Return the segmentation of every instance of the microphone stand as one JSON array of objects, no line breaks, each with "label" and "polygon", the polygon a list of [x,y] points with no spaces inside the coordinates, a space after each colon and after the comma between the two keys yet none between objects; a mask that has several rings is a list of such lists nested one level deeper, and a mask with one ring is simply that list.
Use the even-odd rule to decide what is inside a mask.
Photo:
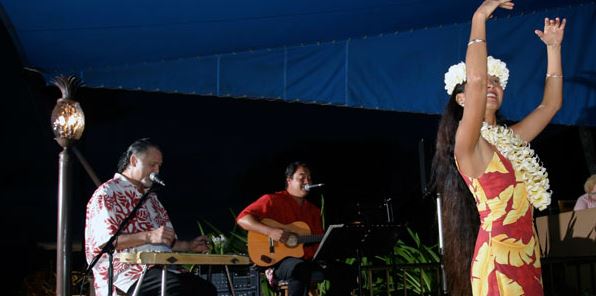
[{"label": "microphone stand", "polygon": [[387,223],[392,224],[394,221],[393,209],[392,198],[390,197],[385,199],[383,204],[385,208],[387,217]]},{"label": "microphone stand", "polygon": [[[393,202],[391,197],[389,197],[384,199],[384,203],[383,204],[385,208],[387,217],[387,224],[390,225],[394,224]],[[397,272],[397,260],[396,256],[395,251],[392,251],[391,254],[391,261],[390,259],[392,270],[391,274],[391,278],[395,283],[395,275]]]},{"label": "microphone stand", "polygon": [[115,251],[115,247],[114,243],[124,228],[128,225],[130,221],[136,214],[138,210],[144,203],[148,199],[149,194],[153,192],[153,188],[150,188],[142,195],[139,201],[132,210],[129,214],[120,224],[117,230],[103,247],[100,253],[94,257],[92,261],[89,265],[85,273],[84,277],[87,277],[89,273],[97,262],[101,258],[103,254],[107,253],[108,255],[108,295],[112,295],[113,289],[113,252]]},{"label": "microphone stand", "polygon": [[444,262],[444,238],[443,234],[442,211],[441,196],[438,192],[436,195],[436,201],[437,219],[439,239],[440,266],[441,276],[441,281],[442,285],[441,286],[443,294],[441,295],[447,295],[448,291],[447,290],[447,279]]},{"label": "microphone stand", "polygon": [[[440,263],[441,289],[442,295],[448,295],[447,278],[444,261],[444,242],[443,229],[441,196],[440,193],[436,193],[436,200],[435,198],[438,231]],[[422,195],[423,198],[430,196],[431,192],[427,187],[426,176],[425,153],[424,152],[424,137],[419,141],[418,150],[419,158],[420,180]]]}]

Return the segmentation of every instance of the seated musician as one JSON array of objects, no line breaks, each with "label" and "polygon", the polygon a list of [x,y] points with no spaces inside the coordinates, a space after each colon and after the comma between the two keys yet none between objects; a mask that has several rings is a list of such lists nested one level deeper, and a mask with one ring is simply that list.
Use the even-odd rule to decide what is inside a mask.
[{"label": "seated musician", "polygon": [[[294,162],[289,165],[285,172],[286,190],[264,195],[244,209],[237,217],[237,224],[247,231],[259,233],[275,241],[286,242],[290,236],[288,231],[282,227],[300,221],[306,223],[310,229],[310,234],[323,234],[320,209],[305,198],[309,192],[304,187],[311,182],[310,170],[306,164],[301,162]],[[304,245],[304,256],[300,258],[292,257],[283,258],[273,266],[273,275],[275,279],[287,281],[289,296],[300,296],[307,295],[308,289],[311,283],[328,279],[331,287],[326,295],[349,295],[355,284],[356,274],[350,266],[337,262],[327,262],[323,264],[311,261],[317,248],[317,244]],[[267,223],[262,219],[272,220],[277,223]],[[249,239],[249,252],[251,248]]]},{"label": "seated musician", "polygon": [[[145,138],[136,141],[130,145],[118,163],[118,171],[113,178],[101,185],[94,193],[87,205],[85,232],[85,252],[88,265],[100,253],[103,247],[116,232],[122,220],[126,218],[146,191],[152,186],[153,182],[149,176],[152,172],[158,173],[162,162],[162,155],[159,147]],[[124,252],[139,252],[143,251],[170,252],[174,251],[203,253],[208,251],[208,237],[200,236],[191,241],[178,240],[167,212],[153,191],[115,242],[115,253]],[[167,275],[167,295],[216,295],[216,288],[210,283],[197,276],[175,269],[177,265],[171,265]],[[114,255],[113,264],[113,293],[132,295],[143,269],[143,265],[124,264]],[[161,267],[147,265],[148,269],[141,284],[139,295],[160,295],[161,283]],[[104,254],[93,268],[96,295],[103,296],[108,295],[108,255]]]}]

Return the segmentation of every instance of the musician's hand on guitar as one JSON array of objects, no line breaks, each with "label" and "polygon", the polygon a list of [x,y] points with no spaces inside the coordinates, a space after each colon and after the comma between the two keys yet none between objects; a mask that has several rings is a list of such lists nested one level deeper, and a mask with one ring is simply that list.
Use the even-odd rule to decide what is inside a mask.
[{"label": "musician's hand on guitar", "polygon": [[168,246],[172,246],[176,238],[176,235],[173,229],[165,226],[162,226],[157,229],[150,231],[147,232],[147,236],[146,239],[147,243],[154,244],[163,244]]},{"label": "musician's hand on guitar", "polygon": [[281,242],[285,244],[290,238],[292,234],[293,233],[284,230],[280,239],[280,243]]},{"label": "musician's hand on guitar", "polygon": [[201,253],[205,253],[209,252],[210,248],[210,241],[208,237],[204,235],[205,236],[201,236],[197,237],[190,242],[190,249],[192,252]]},{"label": "musician's hand on guitar", "polygon": [[287,239],[289,235],[289,233],[288,233],[282,229],[276,228],[271,228],[273,229],[269,232],[268,236],[275,241],[285,242]]}]

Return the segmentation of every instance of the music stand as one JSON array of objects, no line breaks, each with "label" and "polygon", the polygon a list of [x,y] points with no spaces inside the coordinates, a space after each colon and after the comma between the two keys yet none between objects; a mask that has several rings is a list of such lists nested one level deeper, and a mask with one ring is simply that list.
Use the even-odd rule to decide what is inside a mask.
[{"label": "music stand", "polygon": [[359,224],[337,224],[329,226],[316,252],[313,260],[330,260],[350,258],[351,257],[356,258],[356,264],[358,271],[358,283],[359,295],[363,295],[362,288],[361,261],[363,256],[374,256],[390,254],[397,241],[402,226],[390,224],[377,224],[373,225]]}]

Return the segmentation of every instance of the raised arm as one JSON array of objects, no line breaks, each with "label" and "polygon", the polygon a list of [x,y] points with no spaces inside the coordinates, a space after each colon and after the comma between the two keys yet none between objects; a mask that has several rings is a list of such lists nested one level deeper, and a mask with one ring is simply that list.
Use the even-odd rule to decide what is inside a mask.
[{"label": "raised arm", "polygon": [[561,57],[561,44],[563,39],[566,22],[566,19],[560,20],[559,18],[553,19],[545,18],[544,25],[544,31],[535,30],[536,35],[544,42],[547,52],[547,72],[546,74],[543,98],[541,104],[532,112],[516,125],[512,126],[513,130],[528,142],[534,139],[547,125],[561,107],[563,96],[563,77]]},{"label": "raised arm", "polygon": [[[479,167],[473,164],[479,161],[469,159],[477,154],[480,131],[486,110],[487,82],[488,77],[487,70],[486,24],[486,21],[498,7],[509,9],[513,9],[513,3],[509,0],[485,0],[478,8],[472,17],[470,37],[466,54],[466,84],[464,94],[460,94],[465,100],[461,100],[465,105],[463,116],[457,131],[456,135],[454,151],[459,162],[463,167],[464,171],[471,171],[473,167]],[[458,97],[458,104],[461,99]]]}]

